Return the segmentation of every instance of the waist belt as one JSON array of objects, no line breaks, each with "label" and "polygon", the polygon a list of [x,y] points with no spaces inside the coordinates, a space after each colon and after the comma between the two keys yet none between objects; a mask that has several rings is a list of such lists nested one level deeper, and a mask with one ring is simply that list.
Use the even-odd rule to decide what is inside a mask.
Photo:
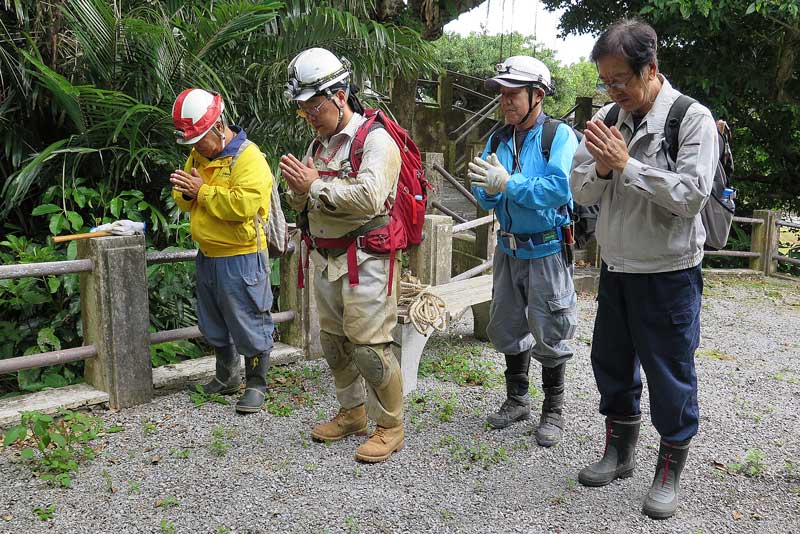
[{"label": "waist belt", "polygon": [[[302,232],[302,239],[309,250],[316,249],[345,253],[347,254],[348,276],[350,288],[359,284],[357,253],[357,249],[365,249],[364,238],[368,232],[388,225],[390,218],[386,216],[380,216],[342,237],[336,238],[326,238],[316,237],[307,232]],[[304,269],[308,269],[308,255],[303,263],[302,251],[301,251],[298,275],[298,288],[304,288]],[[391,295],[395,255],[395,251],[393,247],[390,251],[390,261],[388,285],[388,294]]]},{"label": "waist belt", "polygon": [[502,242],[505,247],[511,250],[515,250],[519,249],[532,251],[536,247],[554,241],[563,241],[563,234],[562,227],[558,227],[541,232],[529,234],[509,233],[502,230],[498,231],[498,240]]}]

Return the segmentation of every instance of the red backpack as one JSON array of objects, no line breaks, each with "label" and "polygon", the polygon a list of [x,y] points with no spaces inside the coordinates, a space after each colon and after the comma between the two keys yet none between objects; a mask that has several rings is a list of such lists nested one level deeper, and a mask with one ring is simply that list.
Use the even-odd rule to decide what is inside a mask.
[{"label": "red backpack", "polygon": [[[364,146],[368,133],[382,126],[395,142],[400,150],[401,164],[394,205],[390,205],[388,199],[384,201],[391,217],[387,225],[367,232],[363,236],[336,238],[312,238],[307,232],[303,232],[303,238],[309,248],[347,249],[348,261],[348,279],[351,287],[358,285],[358,268],[356,251],[360,248],[373,253],[390,255],[390,267],[388,285],[389,296],[391,295],[395,255],[396,250],[421,243],[427,200],[427,189],[431,187],[426,179],[419,149],[410,136],[402,127],[379,110],[367,108],[364,113],[366,120],[357,130],[351,145],[349,161],[352,169],[348,176],[355,177],[359,171],[363,155]],[[320,176],[339,176],[336,171],[320,171]],[[304,287],[302,267],[299,274],[298,287]],[[306,257],[305,267],[309,264]]]}]

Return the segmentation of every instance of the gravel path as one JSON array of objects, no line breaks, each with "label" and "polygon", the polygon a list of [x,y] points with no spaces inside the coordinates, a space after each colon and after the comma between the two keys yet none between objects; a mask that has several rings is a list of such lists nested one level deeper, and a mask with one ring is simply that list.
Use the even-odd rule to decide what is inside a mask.
[{"label": "gravel path", "polygon": [[[633,477],[598,489],[583,488],[576,480],[578,470],[602,452],[603,429],[589,359],[589,346],[596,303],[587,295],[580,299],[580,324],[575,342],[576,356],[568,369],[568,432],[563,443],[548,450],[535,446],[533,419],[499,432],[484,429],[484,416],[500,404],[504,393],[498,382],[502,356],[470,337],[471,324],[467,319],[430,341],[423,369],[453,371],[464,361],[478,366],[473,378],[496,382],[492,387],[462,386],[434,375],[421,378],[419,389],[407,402],[407,447],[384,465],[361,465],[352,460],[358,438],[327,445],[309,442],[308,431],[315,422],[335,412],[332,382],[322,362],[310,362],[283,369],[287,388],[304,373],[306,392],[294,390],[294,401],[272,411],[294,411],[286,417],[263,412],[249,417],[235,417],[232,406],[209,404],[195,409],[183,393],[162,397],[149,404],[117,413],[97,412],[108,425],[121,424],[126,430],[97,440],[102,447],[96,460],[81,467],[71,489],[50,488],[35,478],[14,449],[0,452],[0,532],[295,532],[299,533],[534,532],[800,532],[800,287],[786,282],[707,281],[703,315],[703,341],[697,355],[702,422],[684,473],[681,505],[675,518],[658,522],[643,517],[639,510],[652,476],[658,437],[649,422],[647,394],[643,395],[644,421],[638,452],[639,468]],[[53,519],[40,522],[33,508],[53,504]],[[755,476],[738,473],[737,463]]]}]

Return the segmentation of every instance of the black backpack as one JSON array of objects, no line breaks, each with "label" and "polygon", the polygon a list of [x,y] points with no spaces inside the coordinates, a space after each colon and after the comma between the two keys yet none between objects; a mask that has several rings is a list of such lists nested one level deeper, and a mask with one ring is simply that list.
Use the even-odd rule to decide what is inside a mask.
[{"label": "black backpack", "polygon": [[[567,205],[558,209],[563,210],[575,224],[574,229],[574,238],[578,247],[583,249],[595,231],[596,221],[599,210],[597,205],[584,207],[574,202],[574,210]],[[576,136],[579,143],[583,140],[583,133],[575,128],[570,124],[562,120],[546,117],[545,121],[542,126],[541,150],[545,161],[549,161],[553,141],[560,124],[567,124]],[[490,144],[490,153],[495,153],[501,142],[514,135],[514,125],[508,123],[493,134]]]},{"label": "black backpack", "polygon": [[[718,130],[719,159],[715,173],[710,197],[701,213],[702,221],[706,231],[706,248],[714,250],[724,248],[727,242],[735,211],[735,190],[732,186],[733,160],[729,142],[730,134],[728,129],[724,134]],[[675,101],[669,110],[665,124],[665,137],[664,141],[671,166],[675,164],[679,147],[679,133],[680,127],[688,108],[697,101],[685,95],[680,95]],[[620,109],[615,103],[609,110],[603,121],[607,127],[617,126]]]}]

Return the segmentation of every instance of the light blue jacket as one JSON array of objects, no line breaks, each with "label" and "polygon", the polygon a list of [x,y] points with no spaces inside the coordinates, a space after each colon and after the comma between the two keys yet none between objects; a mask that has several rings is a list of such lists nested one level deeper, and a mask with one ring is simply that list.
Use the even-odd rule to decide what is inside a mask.
[{"label": "light blue jacket", "polygon": [[[505,127],[492,134],[482,155],[483,159],[487,159],[494,135],[501,135],[501,140],[496,153],[499,160],[510,175],[505,192],[490,196],[483,188],[473,186],[473,192],[480,206],[486,210],[494,210],[503,231],[515,234],[533,234],[555,229],[569,223],[569,215],[566,209],[559,209],[566,205],[573,206],[569,183],[572,160],[579,143],[575,134],[567,124],[559,125],[553,140],[549,161],[545,161],[541,146],[542,128],[546,116],[541,113],[535,125],[528,133],[520,152],[521,169],[514,169],[513,128]],[[535,246],[533,250],[521,249],[510,251],[502,240],[498,240],[498,245],[506,254],[523,259],[530,259],[548,256],[561,251],[561,243],[557,240]]]}]

